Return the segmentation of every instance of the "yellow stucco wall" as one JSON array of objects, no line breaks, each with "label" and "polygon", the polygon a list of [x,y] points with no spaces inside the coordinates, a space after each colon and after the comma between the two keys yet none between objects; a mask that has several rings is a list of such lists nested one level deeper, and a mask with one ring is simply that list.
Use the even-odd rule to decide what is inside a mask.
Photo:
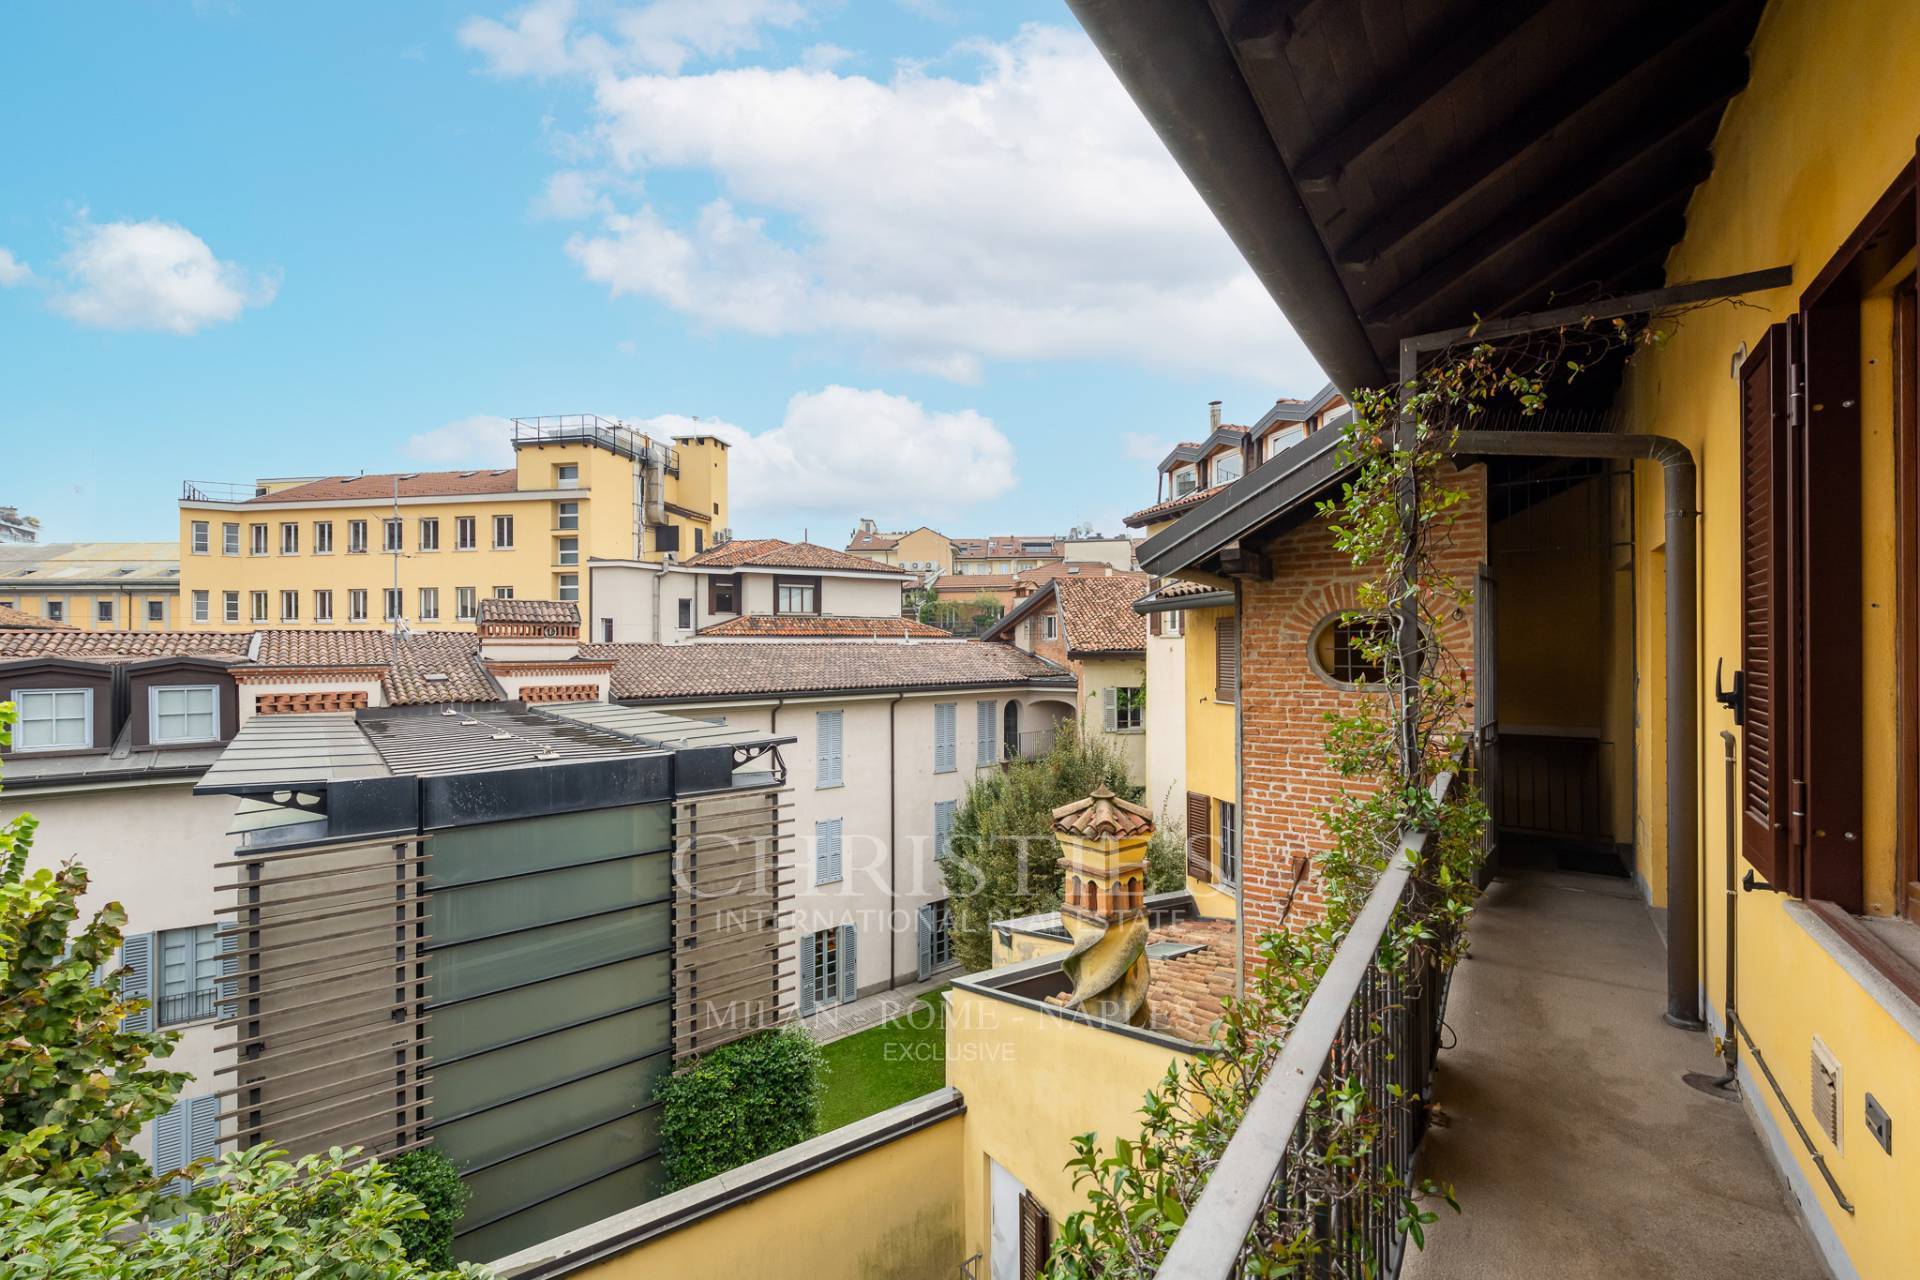
[{"label": "yellow stucco wall", "polygon": [[934,563],[941,573],[951,573],[953,568],[952,544],[946,536],[932,529],[923,527],[909,532],[900,539],[892,562],[896,564]]},{"label": "yellow stucco wall", "polygon": [[963,1254],[987,1253],[990,1227],[989,1160],[996,1161],[1046,1206],[1055,1226],[1086,1203],[1066,1167],[1074,1136],[1093,1131],[1110,1150],[1113,1138],[1138,1136],[1141,1102],[1173,1063],[1192,1055],[1131,1035],[955,988],[946,993],[948,1082],[968,1100],[959,1165],[964,1192]]},{"label": "yellow stucco wall", "polygon": [[[1675,436],[1691,447],[1701,466],[1701,831],[1706,992],[1717,1011],[1724,986],[1724,791],[1719,733],[1732,719],[1711,697],[1714,659],[1736,665],[1740,654],[1739,433],[1732,358],[1797,306],[1799,295],[1907,162],[1920,132],[1920,7],[1902,0],[1864,0],[1838,7],[1815,0],[1776,0],[1766,8],[1753,45],[1751,85],[1732,103],[1715,141],[1715,170],[1689,204],[1686,237],[1669,258],[1667,279],[1678,282],[1791,263],[1795,285],[1745,298],[1750,307],[1717,306],[1687,316],[1669,343],[1636,359],[1625,389],[1633,429]],[[1809,1097],[1810,1041],[1818,1034],[1843,1064],[1842,1139],[1838,1149],[1814,1137],[1858,1212],[1838,1210],[1764,1083],[1749,1093],[1784,1137],[1817,1212],[1862,1277],[1910,1276],[1920,1253],[1920,1148],[1895,1136],[1893,1155],[1880,1150],[1862,1123],[1864,1093],[1871,1092],[1896,1116],[1920,1116],[1920,1045],[1838,962],[1782,896],[1756,893],[1739,895],[1739,1011],[1796,1108]],[[1894,769],[1892,487],[1884,302],[1867,307],[1863,325],[1863,541],[1865,825],[1862,835],[1869,912],[1893,910]],[[1665,874],[1663,775],[1666,753],[1661,652],[1664,559],[1659,469],[1643,465],[1637,478],[1639,724],[1637,864],[1660,901]]]},{"label": "yellow stucco wall", "polygon": [[[1146,783],[1146,747],[1145,730],[1110,732],[1105,729],[1105,700],[1110,689],[1123,688],[1145,689],[1146,683],[1145,659],[1139,658],[1086,658],[1080,660],[1077,715],[1081,724],[1119,754],[1126,764],[1129,779],[1138,785]],[[1142,726],[1151,722],[1152,709],[1149,705]]]}]

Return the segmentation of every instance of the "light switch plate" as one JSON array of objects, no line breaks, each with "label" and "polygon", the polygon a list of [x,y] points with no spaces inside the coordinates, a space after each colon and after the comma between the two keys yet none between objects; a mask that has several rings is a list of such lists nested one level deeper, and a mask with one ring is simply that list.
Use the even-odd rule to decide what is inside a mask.
[{"label": "light switch plate", "polygon": [[1891,1117],[1871,1093],[1866,1093],[1865,1098],[1865,1120],[1870,1132],[1886,1152],[1891,1153]]}]

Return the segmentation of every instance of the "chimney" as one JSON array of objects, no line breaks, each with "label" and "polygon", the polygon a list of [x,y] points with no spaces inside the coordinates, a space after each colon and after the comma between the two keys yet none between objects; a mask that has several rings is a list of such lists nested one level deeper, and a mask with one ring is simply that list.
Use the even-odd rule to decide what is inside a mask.
[{"label": "chimney", "polygon": [[1147,846],[1154,828],[1149,810],[1118,798],[1103,785],[1085,799],[1054,809],[1052,827],[1062,851],[1065,882],[1062,924],[1073,940],[1073,949],[1062,959],[1062,970],[1075,985],[1064,1006],[1110,1021],[1143,1028],[1152,1024],[1148,1002],[1149,968],[1146,947],[1149,924],[1144,906]]},{"label": "chimney", "polygon": [[1222,402],[1218,400],[1209,401],[1209,408],[1210,430],[1216,430],[1221,426],[1222,412]]}]

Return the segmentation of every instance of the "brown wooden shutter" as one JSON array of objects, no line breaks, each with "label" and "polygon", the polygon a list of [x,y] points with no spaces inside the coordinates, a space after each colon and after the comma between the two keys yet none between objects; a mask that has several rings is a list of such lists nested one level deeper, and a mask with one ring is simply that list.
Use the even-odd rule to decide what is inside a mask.
[{"label": "brown wooden shutter", "polygon": [[1228,704],[1238,703],[1239,638],[1236,618],[1218,618],[1215,624],[1216,702]]},{"label": "brown wooden shutter", "polygon": [[1149,634],[1154,637],[1162,636],[1162,614],[1156,611],[1148,615]]},{"label": "brown wooden shutter", "polygon": [[1186,837],[1187,859],[1187,875],[1194,879],[1210,883],[1212,879],[1211,840],[1211,822],[1212,802],[1210,797],[1201,793],[1188,792],[1187,797]]},{"label": "brown wooden shutter", "polygon": [[1022,1190],[1019,1203],[1019,1280],[1037,1280],[1046,1268],[1049,1239],[1050,1218],[1043,1205],[1028,1192]]},{"label": "brown wooden shutter", "polygon": [[1789,694],[1793,664],[1790,646],[1795,565],[1789,533],[1786,327],[1775,324],[1747,358],[1741,369],[1742,507],[1742,598],[1741,665],[1745,682],[1740,849],[1743,857],[1769,882],[1787,890],[1790,876],[1787,852],[1791,756]]}]

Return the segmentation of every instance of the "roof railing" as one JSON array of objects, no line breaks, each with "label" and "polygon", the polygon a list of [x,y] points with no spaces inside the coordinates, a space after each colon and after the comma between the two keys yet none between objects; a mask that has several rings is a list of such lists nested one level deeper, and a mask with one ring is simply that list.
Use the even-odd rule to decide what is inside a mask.
[{"label": "roof railing", "polygon": [[512,418],[514,446],[571,443],[593,444],[625,457],[660,466],[669,474],[679,475],[680,459],[676,449],[616,420],[593,414],[565,414]]},{"label": "roof railing", "polygon": [[192,481],[183,481],[180,500],[188,502],[208,502],[231,503],[246,502],[262,494],[262,487],[256,483]]},{"label": "roof railing", "polygon": [[[1314,1274],[1397,1276],[1406,1241],[1396,1212],[1366,1199],[1328,1203],[1321,1189],[1289,1186],[1288,1166],[1320,1140],[1311,1101],[1321,1085],[1337,1081],[1356,1082],[1379,1107],[1379,1131],[1350,1177],[1354,1185],[1379,1185],[1391,1176],[1406,1184],[1422,1137],[1449,977],[1430,948],[1421,948],[1401,971],[1383,967],[1378,959],[1388,931],[1419,889],[1413,872],[1425,856],[1429,833],[1410,830],[1377,882],[1265,1076],[1157,1273],[1161,1280],[1237,1280],[1261,1238],[1306,1230],[1321,1248]],[[1432,785],[1435,800],[1443,799],[1457,775],[1445,772]]]}]

